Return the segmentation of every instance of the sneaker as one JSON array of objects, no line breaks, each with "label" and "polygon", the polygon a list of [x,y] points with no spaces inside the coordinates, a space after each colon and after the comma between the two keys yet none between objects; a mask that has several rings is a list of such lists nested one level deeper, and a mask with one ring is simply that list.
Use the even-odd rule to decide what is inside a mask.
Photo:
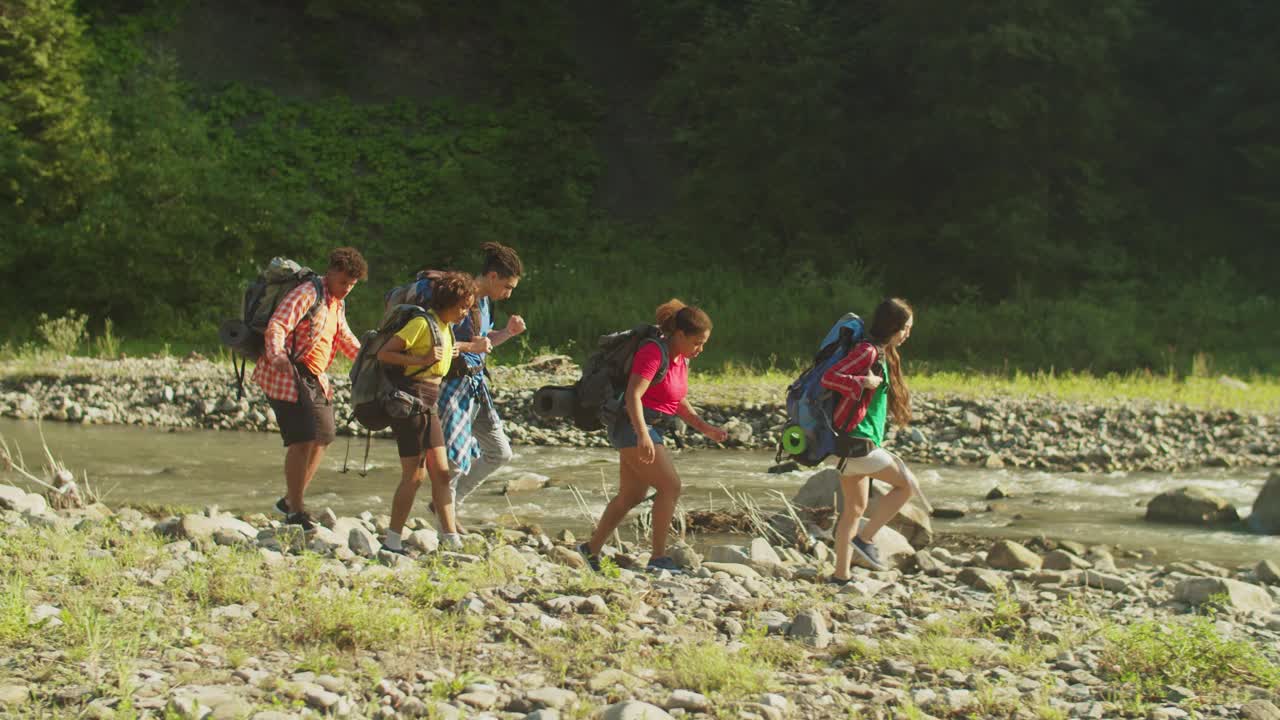
[{"label": "sneaker", "polygon": [[589,550],[588,544],[584,542],[580,544],[576,547],[577,552],[585,559],[588,565],[594,572],[601,572],[600,560],[599,556],[591,554]]},{"label": "sneaker", "polygon": [[390,553],[407,557],[409,556],[407,549],[402,546],[398,549],[389,547],[384,541],[380,545],[380,550]]},{"label": "sneaker", "polygon": [[853,577],[841,579],[833,576],[825,579],[825,584],[836,587],[844,587],[853,581]]},{"label": "sneaker", "polygon": [[274,504],[274,509],[282,515],[287,516],[291,513],[288,509],[286,497],[282,497]]},{"label": "sneaker", "polygon": [[465,544],[460,534],[454,533],[441,533],[439,536],[439,547],[445,550],[459,552],[465,548]]},{"label": "sneaker", "polygon": [[852,541],[852,546],[856,553],[866,562],[870,565],[873,570],[879,571],[885,569],[879,558],[878,550],[873,543],[863,541],[859,537],[855,536]]},{"label": "sneaker", "polygon": [[285,524],[300,526],[306,534],[315,531],[316,524],[307,511],[291,512],[286,516]]},{"label": "sneaker", "polygon": [[651,558],[647,564],[646,569],[650,572],[668,571],[674,574],[684,574],[684,570],[669,556],[659,556],[661,557]]}]

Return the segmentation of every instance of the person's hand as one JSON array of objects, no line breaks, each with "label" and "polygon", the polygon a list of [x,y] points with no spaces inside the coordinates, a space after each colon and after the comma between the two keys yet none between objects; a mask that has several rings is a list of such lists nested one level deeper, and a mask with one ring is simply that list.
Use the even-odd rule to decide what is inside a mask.
[{"label": "person's hand", "polygon": [[274,356],[271,360],[271,366],[280,373],[288,373],[292,372],[293,368],[292,362],[286,354],[280,354]]},{"label": "person's hand", "polygon": [[722,443],[726,441],[728,437],[728,433],[722,428],[715,426],[708,426],[704,433],[708,438],[717,443]]},{"label": "person's hand", "polygon": [[442,360],[445,356],[443,347],[439,346],[431,348],[430,352],[426,357],[430,359],[430,364],[434,364]]},{"label": "person's hand", "polygon": [[471,348],[470,352],[481,353],[487,353],[492,352],[493,346],[492,342],[487,336],[483,336],[476,339],[471,342]]},{"label": "person's hand", "polygon": [[507,332],[513,337],[522,333],[526,330],[526,324],[522,317],[518,315],[509,316],[506,328]]},{"label": "person's hand", "polygon": [[863,377],[863,388],[873,390],[879,387],[883,381],[879,376],[873,374]]},{"label": "person's hand", "polygon": [[647,430],[639,438],[637,446],[639,451],[639,458],[642,463],[646,464],[650,464],[654,462],[656,455],[656,451],[654,443]]},{"label": "person's hand", "polygon": [[457,357],[461,354],[462,349],[460,345],[455,343],[451,348],[451,353],[452,357]]}]

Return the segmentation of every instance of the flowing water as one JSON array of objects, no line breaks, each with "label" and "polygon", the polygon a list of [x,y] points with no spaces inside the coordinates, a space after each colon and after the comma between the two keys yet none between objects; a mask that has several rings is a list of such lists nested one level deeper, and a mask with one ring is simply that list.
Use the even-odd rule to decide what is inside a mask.
[{"label": "flowing water", "polygon": [[[1268,472],[1263,469],[1205,469],[1174,474],[1132,473],[1099,474],[913,466],[934,506],[965,510],[963,519],[934,521],[936,531],[1025,539],[1036,535],[1137,548],[1154,548],[1162,560],[1201,559],[1233,565],[1280,558],[1280,538],[1231,531],[1148,524],[1141,519],[1147,501],[1162,491],[1186,485],[1199,486],[1225,497],[1246,515]],[[267,512],[283,491],[281,444],[276,434],[220,431],[168,431],[127,426],[91,426],[57,423],[44,424],[2,419],[0,432],[13,452],[21,451],[30,467],[39,467],[43,458],[40,430],[56,458],[79,474],[83,471],[108,504],[216,505],[231,512]],[[462,518],[471,526],[513,515],[521,522],[536,522],[550,532],[566,527],[581,535],[587,532],[617,483],[616,453],[603,449],[518,446],[512,463],[494,476],[468,502]],[[690,450],[679,453],[676,460],[685,488],[683,504],[689,509],[726,508],[731,504],[724,488],[750,495],[763,509],[782,507],[777,491],[790,498],[811,472],[767,474],[773,454],[759,451]],[[399,476],[395,445],[390,440],[373,440],[367,477],[361,475],[364,440],[351,442],[349,472],[342,472],[348,439],[340,438],[329,451],[307,495],[310,508],[329,506],[341,514],[386,513]],[[551,477],[554,486],[531,492],[502,495],[506,479],[519,472],[535,472]],[[987,512],[986,492],[997,485],[1010,495],[996,512]],[[423,489],[415,515],[426,515],[427,492]],[[25,484],[12,475],[0,475],[0,482]],[[579,490],[585,507],[572,488]]]}]

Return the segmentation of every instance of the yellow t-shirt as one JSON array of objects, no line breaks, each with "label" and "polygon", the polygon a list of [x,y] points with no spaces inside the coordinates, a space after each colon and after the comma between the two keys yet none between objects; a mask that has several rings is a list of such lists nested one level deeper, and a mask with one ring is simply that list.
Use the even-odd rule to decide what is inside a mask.
[{"label": "yellow t-shirt", "polygon": [[[404,375],[419,378],[428,376],[441,377],[448,373],[451,364],[454,341],[452,326],[440,321],[434,311],[428,311],[431,318],[440,330],[441,342],[444,352],[444,357],[423,372],[417,372],[424,366],[418,365],[404,367]],[[406,342],[405,354],[424,355],[432,349],[434,343],[431,331],[424,317],[414,317],[395,335]]]}]

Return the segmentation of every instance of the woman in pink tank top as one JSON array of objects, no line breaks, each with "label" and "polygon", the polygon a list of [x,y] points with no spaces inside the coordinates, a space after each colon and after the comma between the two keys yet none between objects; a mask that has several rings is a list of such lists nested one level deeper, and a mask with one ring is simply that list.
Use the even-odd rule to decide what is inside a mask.
[{"label": "woman in pink tank top", "polygon": [[[652,424],[676,415],[690,426],[717,442],[723,442],[727,436],[725,431],[702,420],[687,399],[689,360],[698,356],[710,337],[712,325],[707,313],[673,298],[657,308],[656,319],[664,337],[662,346],[654,342],[645,343],[634,356],[625,397],[626,411],[608,431],[611,445],[620,452],[620,488],[604,511],[589,541],[577,547],[594,569],[599,570],[599,553],[605,541],[630,511],[644,499],[649,489],[654,488],[652,553],[648,566],[649,570],[680,572],[680,568],[666,554],[666,542],[681,488],[681,482],[663,442],[662,433]],[[668,363],[665,375],[654,384],[665,355]]]}]

